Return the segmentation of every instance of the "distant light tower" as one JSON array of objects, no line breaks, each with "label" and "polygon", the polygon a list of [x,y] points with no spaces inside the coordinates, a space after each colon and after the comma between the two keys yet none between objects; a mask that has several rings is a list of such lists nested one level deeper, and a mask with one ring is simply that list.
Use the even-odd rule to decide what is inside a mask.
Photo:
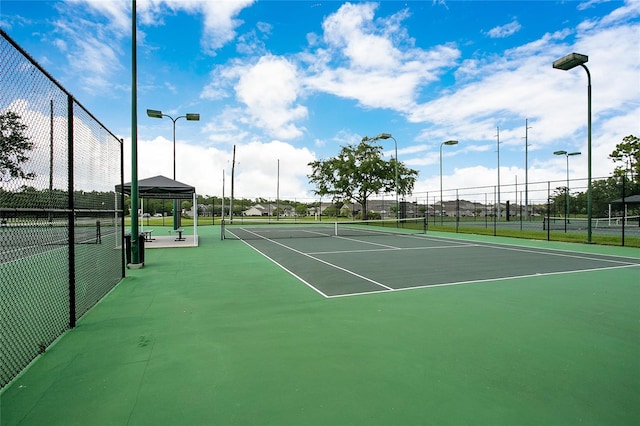
[{"label": "distant light tower", "polygon": [[[174,118],[172,116],[165,114],[158,110],[147,109],[146,111],[148,116],[152,118],[158,118],[167,117],[172,120],[173,124],[173,180],[176,181],[176,121],[181,118],[185,118],[189,121],[199,121],[200,117],[199,113],[188,113],[185,115]],[[179,223],[178,206],[178,201],[174,199],[173,202],[173,222],[174,230],[178,228]]]},{"label": "distant light tower", "polygon": [[528,140],[528,131],[531,127],[528,126],[528,118],[525,121],[525,211],[524,218],[526,222],[529,218],[529,216],[528,209],[529,211],[528,202],[528,145],[529,147]]},{"label": "distant light tower", "polygon": [[365,140],[377,141],[383,139],[389,139],[389,138],[393,139],[395,148],[395,175],[396,209],[396,219],[400,218],[399,198],[398,171],[398,161],[397,142],[395,138],[391,134],[387,133],[381,133],[373,138],[365,137]]},{"label": "distant light tower", "polygon": [[581,155],[581,152],[568,152],[564,150],[560,150],[553,153],[555,155],[564,155],[566,158],[566,188],[565,197],[566,201],[565,212],[565,231],[566,233],[569,214],[569,157],[574,156]]},{"label": "distant light tower", "polygon": [[589,70],[585,64],[588,60],[588,56],[577,53],[571,53],[553,62],[553,68],[563,70],[569,70],[581,65],[586,72],[588,81],[588,92],[587,96],[588,110],[587,124],[588,130],[588,139],[587,143],[588,155],[587,163],[588,161],[588,179],[587,202],[588,228],[587,244],[592,242],[592,179],[591,175],[592,153],[592,146],[591,99],[591,76]]},{"label": "distant light tower", "polygon": [[459,141],[455,140],[447,140],[449,141],[442,142],[440,145],[440,217],[441,227],[443,223],[443,199],[442,178],[442,149],[443,145],[451,146],[453,145],[457,145]]},{"label": "distant light tower", "polygon": [[497,191],[497,219],[499,220],[501,217],[500,193],[500,148],[499,150],[500,143],[500,139],[499,126],[497,126],[497,136],[496,134],[497,140],[497,176],[498,180]]}]

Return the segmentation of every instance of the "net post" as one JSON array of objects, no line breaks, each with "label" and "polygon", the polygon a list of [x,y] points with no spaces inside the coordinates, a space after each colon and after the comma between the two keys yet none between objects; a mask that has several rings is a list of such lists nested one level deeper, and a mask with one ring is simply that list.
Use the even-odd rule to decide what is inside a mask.
[{"label": "net post", "polygon": [[338,221],[334,222],[334,236],[338,236],[338,222],[336,222]]}]

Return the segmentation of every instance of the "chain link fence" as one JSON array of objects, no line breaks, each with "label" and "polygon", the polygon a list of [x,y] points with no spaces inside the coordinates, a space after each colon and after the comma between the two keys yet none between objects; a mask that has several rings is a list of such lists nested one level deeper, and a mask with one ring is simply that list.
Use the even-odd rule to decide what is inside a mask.
[{"label": "chain link fence", "polygon": [[[534,182],[496,186],[460,188],[412,195],[418,207],[428,212],[430,229],[438,230],[529,238],[586,242],[589,238],[588,201],[588,182],[585,178],[559,181]],[[593,191],[590,230],[595,241],[604,244],[624,245],[627,238],[640,242],[640,206],[636,203],[621,202],[632,193],[622,185],[608,191],[608,196],[601,191]],[[611,178],[596,178],[592,181],[611,182]]]},{"label": "chain link fence", "polygon": [[40,353],[69,328],[117,284],[124,275],[122,195],[115,193],[115,185],[122,183],[122,141],[110,132],[4,32],[0,29],[0,120],[1,124],[0,171],[0,388],[4,387]]},{"label": "chain link fence", "polygon": [[[586,242],[589,238],[588,203],[588,182],[586,178],[566,180],[505,184],[493,186],[459,188],[420,192],[396,198],[394,193],[373,196],[367,202],[367,219],[382,219],[428,217],[428,227],[433,230],[486,234],[525,238]],[[232,206],[229,198],[218,198],[202,204],[200,214],[204,216],[220,216],[223,212],[228,219],[232,208],[234,221],[239,222],[261,216],[274,220],[282,218],[293,220],[302,220],[333,218],[361,219],[363,208],[360,204],[351,202],[334,202],[329,198],[279,197],[240,194],[234,197]],[[630,184],[626,187],[619,178],[599,177],[592,180],[599,189],[593,191],[592,204],[591,232],[595,243],[625,245],[630,241],[636,247],[640,242],[640,202],[621,201],[638,191]]]}]

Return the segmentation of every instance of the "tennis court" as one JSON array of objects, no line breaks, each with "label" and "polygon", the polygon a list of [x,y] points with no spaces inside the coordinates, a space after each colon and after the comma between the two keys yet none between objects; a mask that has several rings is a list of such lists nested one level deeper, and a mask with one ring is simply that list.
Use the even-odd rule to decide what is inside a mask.
[{"label": "tennis court", "polygon": [[[57,248],[66,249],[70,241],[68,223],[64,221],[59,221],[11,220],[0,227],[0,238],[4,262],[11,262],[51,251]],[[108,243],[112,248],[116,243],[118,227],[114,219],[84,219],[76,222],[73,231],[73,240],[77,245],[90,244],[97,244]]]},{"label": "tennis court", "polygon": [[[2,426],[61,425],[416,425],[637,425],[640,417],[640,298],[640,249],[426,232],[391,236],[345,235],[322,238],[256,237],[242,241],[222,240],[219,226],[203,227],[199,247],[147,250],[144,269],[127,270],[127,277],[2,392]],[[354,273],[394,289],[380,287]]]},{"label": "tennis court", "polygon": [[[318,293],[328,298],[463,284],[467,284],[561,274],[578,274],[607,269],[637,267],[640,263],[638,259],[598,254],[576,253],[572,251],[521,246],[513,244],[482,242],[428,235],[421,227],[410,228],[393,226],[393,221],[368,221],[366,225],[355,223],[278,223],[254,224],[248,221],[239,225],[226,226],[225,234],[243,241],[290,273]],[[420,224],[422,220],[416,219],[409,222]]]}]

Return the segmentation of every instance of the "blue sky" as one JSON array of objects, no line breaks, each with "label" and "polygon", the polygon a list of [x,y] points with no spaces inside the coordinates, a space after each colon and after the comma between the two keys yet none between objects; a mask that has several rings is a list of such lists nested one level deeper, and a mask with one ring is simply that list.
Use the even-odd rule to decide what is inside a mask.
[{"label": "blue sky", "polygon": [[[420,172],[414,191],[416,199],[439,191],[441,142],[456,138],[458,145],[441,147],[444,189],[498,185],[498,127],[501,186],[527,182],[562,181],[566,176],[566,158],[552,155],[555,150],[580,151],[584,154],[570,159],[571,179],[587,177],[587,77],[581,68],[565,71],[552,69],[552,61],[574,51],[588,55],[593,87],[593,177],[608,176],[615,166],[606,158],[626,134],[640,135],[640,1],[385,1],[378,2],[138,0],[137,5],[138,27],[138,108],[139,178],[173,174],[172,121],[146,117],[147,107],[175,117],[193,112],[200,113],[200,122],[176,121],[176,179],[194,185],[202,195],[221,195],[223,170],[229,196],[232,149],[236,146],[236,195],[245,198],[275,197],[279,177],[280,198],[311,198],[307,162],[336,155],[342,146],[386,131],[397,139],[399,160]],[[125,140],[125,180],[131,177],[131,2],[105,0],[1,1],[1,27],[110,129]],[[395,153],[392,139],[382,141],[387,157]],[[525,167],[525,119],[529,125],[526,171]]]}]

